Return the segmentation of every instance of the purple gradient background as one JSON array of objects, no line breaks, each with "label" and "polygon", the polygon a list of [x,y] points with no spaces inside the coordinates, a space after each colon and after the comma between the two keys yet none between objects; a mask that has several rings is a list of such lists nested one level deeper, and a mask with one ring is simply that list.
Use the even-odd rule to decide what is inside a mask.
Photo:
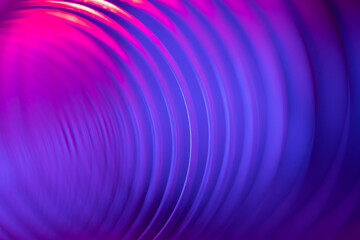
[{"label": "purple gradient background", "polygon": [[184,0],[121,1],[115,0],[0,0],[0,239],[215,239],[295,239],[360,239],[360,2],[355,0],[242,0],[206,1]]}]

